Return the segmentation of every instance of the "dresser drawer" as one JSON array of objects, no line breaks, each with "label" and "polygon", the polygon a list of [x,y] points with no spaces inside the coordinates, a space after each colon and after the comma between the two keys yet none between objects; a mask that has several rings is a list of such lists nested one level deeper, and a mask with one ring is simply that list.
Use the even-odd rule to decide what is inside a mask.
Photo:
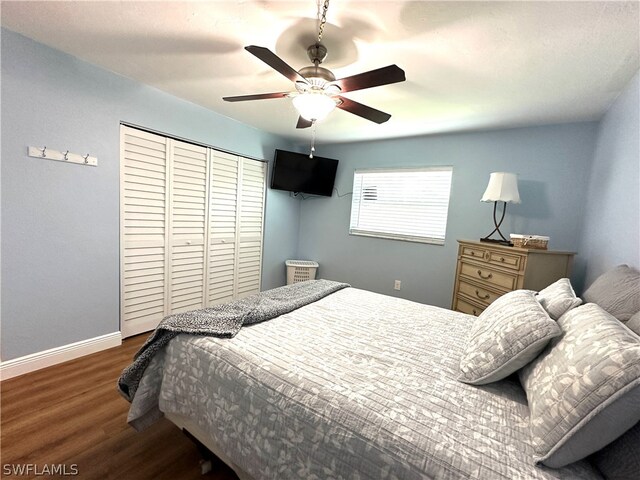
[{"label": "dresser drawer", "polygon": [[476,316],[480,315],[484,309],[467,302],[459,297],[458,296],[456,303],[456,310],[463,313]]},{"label": "dresser drawer", "polygon": [[500,297],[500,295],[489,291],[481,287],[476,286],[461,280],[458,288],[458,292],[464,295],[473,299],[477,302],[479,302],[486,307],[498,298]]},{"label": "dresser drawer", "polygon": [[534,290],[540,290],[562,277],[569,277],[574,252],[567,252],[513,248],[489,242],[466,240],[458,240],[459,245],[457,257],[456,274],[451,303],[452,309],[473,315],[478,315],[501,295],[519,288]]},{"label": "dresser drawer", "polygon": [[475,265],[470,263],[462,262],[460,272],[463,275],[480,281],[489,285],[495,286],[501,289],[505,289],[508,291],[516,289],[517,283],[517,275],[512,275],[508,273],[498,271],[488,267]]},{"label": "dresser drawer", "polygon": [[487,254],[486,250],[473,246],[462,245],[461,250],[462,255],[480,260],[484,260]]},{"label": "dresser drawer", "polygon": [[506,253],[490,251],[488,257],[488,262],[492,264],[516,270],[519,270],[523,261],[523,257],[519,255],[510,254]]}]

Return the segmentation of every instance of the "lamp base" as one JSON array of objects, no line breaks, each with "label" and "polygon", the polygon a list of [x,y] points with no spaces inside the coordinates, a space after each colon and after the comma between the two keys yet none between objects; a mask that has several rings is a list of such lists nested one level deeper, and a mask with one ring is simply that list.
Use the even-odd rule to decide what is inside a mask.
[{"label": "lamp base", "polygon": [[[506,210],[506,202],[502,202],[504,203],[502,215],[499,221],[497,219],[497,209],[498,201],[494,201],[493,218],[495,227],[493,231],[485,237],[481,238],[480,241],[485,242],[496,243],[501,245],[510,246],[514,246],[511,242],[504,237],[499,228],[503,221],[505,216]],[[501,239],[494,239],[490,238],[496,231],[500,238]]]},{"label": "lamp base", "polygon": [[502,245],[512,247],[515,245],[509,241],[500,239],[496,239],[486,238],[487,237],[479,239],[482,242],[494,243]]}]

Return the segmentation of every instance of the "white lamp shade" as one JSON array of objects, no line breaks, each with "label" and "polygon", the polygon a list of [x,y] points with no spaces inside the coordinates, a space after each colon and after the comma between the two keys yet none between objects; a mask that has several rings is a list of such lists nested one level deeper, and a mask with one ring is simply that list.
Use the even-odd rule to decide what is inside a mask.
[{"label": "white lamp shade", "polygon": [[317,93],[308,92],[295,96],[292,101],[294,106],[302,117],[310,121],[318,121],[324,119],[336,106],[336,102],[330,97],[322,93]]},{"label": "white lamp shade", "polygon": [[488,185],[481,200],[483,202],[492,202],[501,201],[511,203],[521,203],[517,183],[517,175],[513,173],[498,172],[490,173],[490,177]]}]

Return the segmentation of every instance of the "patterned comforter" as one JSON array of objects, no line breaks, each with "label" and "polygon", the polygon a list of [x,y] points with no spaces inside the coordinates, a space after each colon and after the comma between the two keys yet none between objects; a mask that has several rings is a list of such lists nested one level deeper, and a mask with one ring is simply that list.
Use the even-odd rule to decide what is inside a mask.
[{"label": "patterned comforter", "polygon": [[166,412],[190,418],[209,435],[233,463],[257,479],[470,479],[586,479],[601,478],[587,462],[578,462],[560,470],[534,466],[528,423],[529,415],[525,394],[516,380],[510,379],[480,387],[458,383],[459,359],[472,316],[352,288],[347,288],[273,320],[244,328],[232,339],[179,335],[149,364],[130,409],[129,422],[141,429]]}]

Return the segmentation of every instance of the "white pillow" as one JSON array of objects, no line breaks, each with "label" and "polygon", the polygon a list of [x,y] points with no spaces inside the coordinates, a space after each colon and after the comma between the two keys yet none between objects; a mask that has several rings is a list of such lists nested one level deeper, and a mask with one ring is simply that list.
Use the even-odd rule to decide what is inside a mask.
[{"label": "white pillow", "polygon": [[566,312],[582,303],[581,299],[577,297],[568,278],[561,278],[538,293],[536,298],[551,317],[556,320],[562,316]]},{"label": "white pillow", "polygon": [[632,316],[626,323],[626,326],[636,333],[636,334],[640,335],[640,312],[638,312]]},{"label": "white pillow", "polygon": [[590,303],[569,311],[556,322],[562,330],[563,335],[553,339],[538,357],[518,372],[521,383],[526,393],[530,411],[531,442],[535,455],[535,460],[553,468],[559,468],[574,462],[600,449],[620,436],[640,419],[640,339],[615,318],[597,305]]},{"label": "white pillow", "polygon": [[626,265],[620,265],[599,276],[587,290],[581,295],[586,303],[595,303],[622,322],[628,321],[636,312],[640,311],[640,271]]},{"label": "white pillow", "polygon": [[517,290],[503,295],[495,301],[477,317],[470,332],[463,355],[460,360],[460,370],[459,381],[475,385],[482,385],[505,378],[533,360],[543,349],[551,339],[561,334],[561,330],[555,321],[551,319],[535,298],[533,291]]}]

